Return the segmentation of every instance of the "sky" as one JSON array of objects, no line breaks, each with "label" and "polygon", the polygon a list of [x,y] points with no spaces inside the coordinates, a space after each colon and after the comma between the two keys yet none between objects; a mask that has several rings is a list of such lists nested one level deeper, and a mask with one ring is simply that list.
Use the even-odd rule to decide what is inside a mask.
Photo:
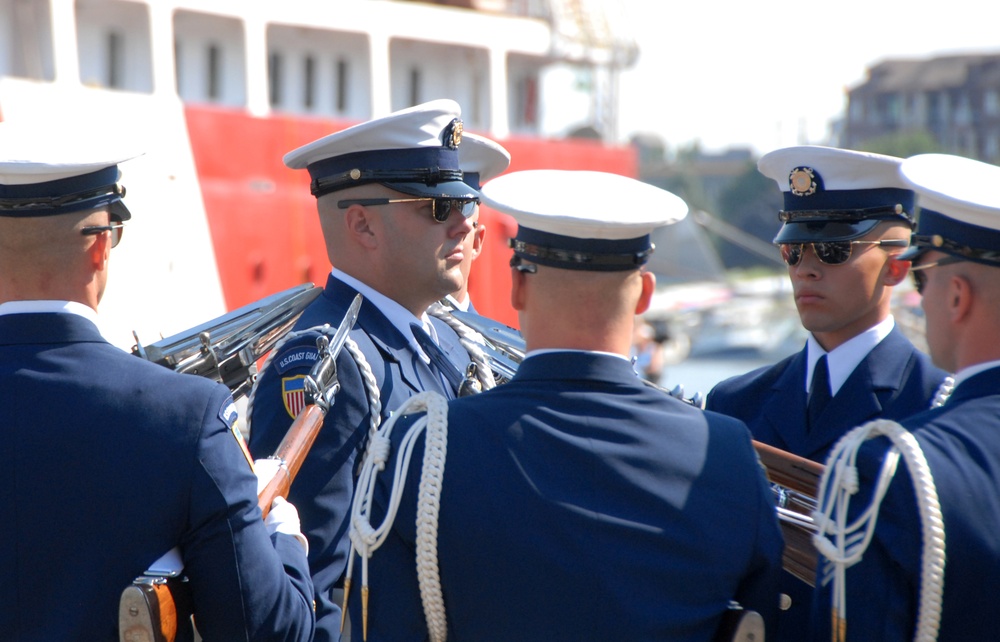
[{"label": "sky", "polygon": [[997,27],[997,6],[990,0],[842,0],[835,2],[790,2],[786,0],[608,0],[619,3],[641,49],[636,66],[622,73],[619,135],[625,141],[634,133],[657,133],[672,150],[698,142],[704,151],[716,152],[731,147],[750,147],[757,155],[787,145],[828,143],[830,121],[844,115],[847,90],[864,82],[867,68],[885,59],[924,58],[947,53],[1000,52],[1000,31]]}]

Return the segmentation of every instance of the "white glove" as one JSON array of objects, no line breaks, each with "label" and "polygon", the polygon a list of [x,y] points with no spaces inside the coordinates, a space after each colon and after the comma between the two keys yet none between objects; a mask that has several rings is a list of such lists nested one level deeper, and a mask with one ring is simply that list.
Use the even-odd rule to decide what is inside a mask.
[{"label": "white glove", "polygon": [[274,458],[259,459],[254,461],[253,468],[258,480],[257,487],[258,496],[264,489],[274,476],[278,473],[282,466],[282,460]]},{"label": "white glove", "polygon": [[298,513],[294,505],[278,495],[273,501],[269,512],[264,521],[268,534],[281,533],[291,535],[297,539],[303,547],[307,555],[309,551],[308,541],[302,533]]}]

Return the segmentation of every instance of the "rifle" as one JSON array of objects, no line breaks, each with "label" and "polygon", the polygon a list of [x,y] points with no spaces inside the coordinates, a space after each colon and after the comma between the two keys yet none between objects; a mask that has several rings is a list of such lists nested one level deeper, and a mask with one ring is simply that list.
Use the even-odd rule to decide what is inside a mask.
[{"label": "rifle", "polygon": [[279,470],[259,494],[258,503],[265,517],[276,496],[286,497],[291,484],[301,467],[318,434],[327,413],[332,406],[340,389],[336,361],[356,321],[363,298],[359,293],[354,299],[345,316],[331,339],[322,334],[317,341],[320,357],[305,380],[306,406],[300,411],[271,458],[281,462]]},{"label": "rifle", "polygon": [[776,496],[779,522],[785,541],[783,553],[783,568],[790,573],[808,584],[814,587],[818,554],[811,537],[816,531],[812,516],[817,504],[818,485],[824,468],[821,464],[754,440],[753,445],[757,451]]},{"label": "rifle", "polygon": [[[227,374],[239,371],[249,376],[256,376],[255,362],[262,354],[254,351],[265,345],[270,349],[291,326],[308,303],[319,294],[319,288],[303,305],[301,295],[313,292],[301,286],[264,300],[247,308],[269,310],[247,325],[245,308],[161,342],[139,349],[139,354],[181,372],[194,372],[218,380],[226,380]],[[276,496],[286,497],[292,483],[313,444],[340,387],[337,371],[336,360],[356,321],[362,302],[362,295],[357,295],[331,338],[323,335],[316,341],[320,357],[306,378],[306,406],[297,416],[271,458],[280,461],[279,469],[258,495],[258,504],[265,518]],[[119,642],[174,642],[182,632],[189,637],[193,632],[193,609],[186,579],[181,577],[178,552],[170,570],[152,567],[122,592],[119,608]],[[224,328],[225,339],[214,345],[202,335]],[[228,379],[240,390],[247,389],[246,382],[229,375]],[[302,305],[289,321],[289,301],[293,308]],[[172,346],[171,351],[163,350],[163,345]],[[275,298],[269,305],[259,305]],[[245,322],[237,325],[237,317]]]},{"label": "rifle", "polygon": [[310,284],[304,284],[267,297],[197,326],[143,347],[137,338],[132,354],[172,369],[176,372],[203,376],[228,385],[235,399],[248,393],[257,374],[257,362],[288,332],[305,309],[323,290]]}]

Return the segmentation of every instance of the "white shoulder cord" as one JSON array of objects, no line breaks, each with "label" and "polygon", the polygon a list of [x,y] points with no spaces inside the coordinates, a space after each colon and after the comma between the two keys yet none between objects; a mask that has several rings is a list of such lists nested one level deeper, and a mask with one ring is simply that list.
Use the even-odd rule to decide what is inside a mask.
[{"label": "white shoulder cord", "polygon": [[456,332],[463,347],[476,367],[476,376],[483,390],[493,389],[496,384],[488,359],[480,346],[486,342],[482,335],[463,323],[450,313],[446,307],[439,302],[435,302],[428,309],[428,314],[432,315],[445,323]]},{"label": "white shoulder cord", "polygon": [[954,378],[951,376],[946,376],[936,391],[931,403],[930,408],[936,408],[942,406],[950,397],[954,389]]},{"label": "white shoulder cord", "polygon": [[[345,341],[345,347],[354,359],[359,368],[362,377],[369,402],[371,421],[369,432],[369,439],[376,433],[381,419],[380,415],[381,411],[380,392],[375,377],[367,360],[355,341],[349,337]],[[338,328],[326,324],[288,333],[272,348],[260,370],[261,374],[267,369],[275,355],[279,354],[282,347],[289,341],[306,334],[315,332],[332,337]],[[250,434],[253,405],[260,377],[255,378],[248,397],[245,422],[247,434]]]},{"label": "white shoulder cord", "polygon": [[[853,429],[840,439],[830,454],[821,479],[818,496],[819,507],[813,515],[818,531],[812,538],[817,550],[834,564],[832,625],[834,641],[846,639],[846,570],[860,560],[874,535],[880,505],[894,474],[901,453],[912,478],[922,526],[923,539],[918,617],[914,640],[920,642],[936,641],[940,623],[945,561],[945,535],[942,515],[934,481],[926,460],[915,437],[896,422],[879,419]],[[871,505],[852,523],[847,523],[850,497],[858,492],[859,486],[856,458],[863,441],[880,435],[887,436],[894,445],[887,454],[878,478]],[[834,536],[832,542],[826,535]]]},{"label": "white shoulder cord", "polygon": [[[417,503],[416,550],[418,580],[426,620],[432,642],[445,642],[447,635],[447,626],[437,560],[437,528],[447,443],[447,399],[438,393],[427,390],[409,399],[384,423],[370,443],[359,477],[352,506],[349,534],[351,544],[345,578],[344,613],[350,588],[355,551],[360,555],[362,567],[362,622],[363,639],[367,639],[368,589],[368,560],[387,538],[395,519],[404,489],[413,449],[420,434],[426,431],[425,446]],[[407,413],[426,411],[410,428],[401,440],[385,519],[376,528],[370,521],[377,473],[383,471],[391,453],[391,434],[397,419]]]}]

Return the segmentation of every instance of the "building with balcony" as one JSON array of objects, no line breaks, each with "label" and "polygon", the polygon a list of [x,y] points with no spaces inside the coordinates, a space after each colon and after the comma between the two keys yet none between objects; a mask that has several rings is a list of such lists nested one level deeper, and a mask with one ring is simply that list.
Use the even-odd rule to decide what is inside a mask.
[{"label": "building with balcony", "polygon": [[861,84],[848,91],[848,107],[839,144],[847,148],[862,149],[868,141],[888,135],[924,132],[930,134],[943,151],[995,163],[1000,162],[1000,53],[975,54],[942,56],[927,59],[885,60],[868,69],[868,78]]}]

